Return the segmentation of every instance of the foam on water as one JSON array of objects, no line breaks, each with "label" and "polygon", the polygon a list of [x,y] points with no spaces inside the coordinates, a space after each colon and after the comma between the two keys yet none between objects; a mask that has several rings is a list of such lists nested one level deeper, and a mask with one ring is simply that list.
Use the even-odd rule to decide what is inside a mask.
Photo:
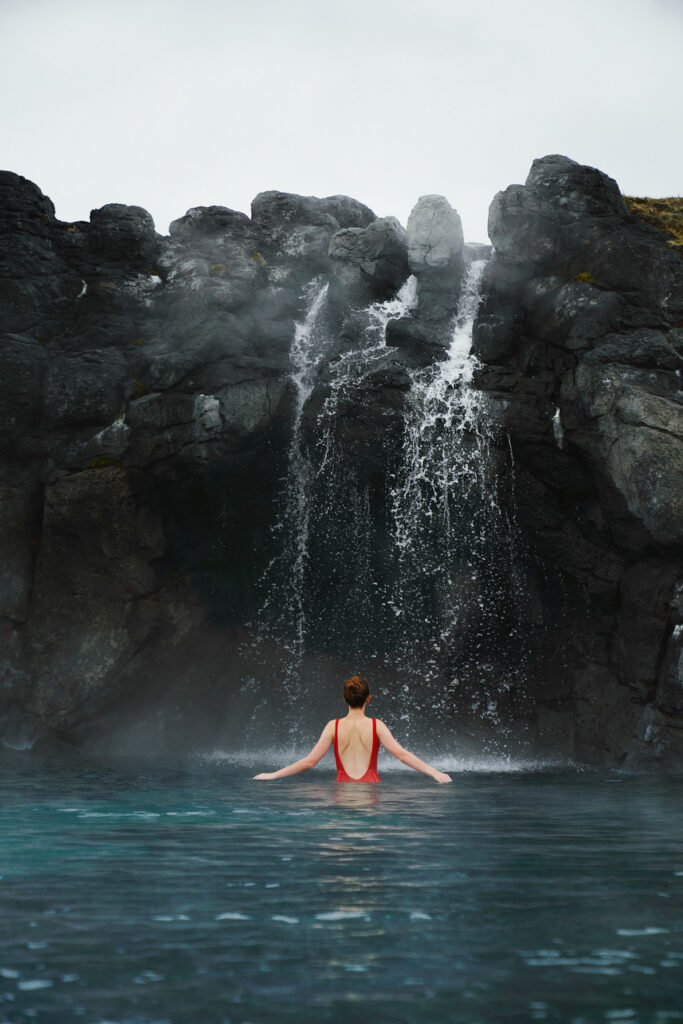
[{"label": "foam on water", "polygon": [[[428,760],[441,770],[451,773],[519,773],[540,772],[560,768],[575,767],[567,762],[545,758],[528,758],[499,755],[459,755],[429,751]],[[292,746],[284,747],[271,747],[255,750],[234,750],[218,749],[202,753],[199,758],[200,762],[235,767],[253,768],[260,767],[263,771],[285,766],[305,756],[312,747],[312,742],[311,747],[298,749]],[[421,775],[381,749],[377,767],[383,774],[406,773],[415,776]],[[317,773],[329,773],[336,770],[331,752],[310,771]]]}]

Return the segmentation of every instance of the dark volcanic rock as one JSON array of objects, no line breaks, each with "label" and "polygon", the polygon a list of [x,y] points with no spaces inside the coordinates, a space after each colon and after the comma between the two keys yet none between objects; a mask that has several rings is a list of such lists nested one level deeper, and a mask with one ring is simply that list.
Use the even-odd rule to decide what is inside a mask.
[{"label": "dark volcanic rock", "polygon": [[173,221],[170,225],[169,232],[171,237],[190,240],[196,237],[203,238],[209,236],[221,236],[234,237],[251,232],[252,228],[250,218],[245,214],[220,206],[200,207],[189,209],[184,216]]},{"label": "dark volcanic rock", "polygon": [[414,316],[407,316],[389,320],[386,330],[386,346],[394,347],[406,353],[410,365],[425,366],[443,357],[445,349],[446,338],[425,326]]},{"label": "dark volcanic rock", "polygon": [[[255,197],[250,217],[223,206],[193,207],[160,237],[149,214],[139,207],[108,203],[84,221],[63,223],[37,185],[4,171],[0,175],[0,454],[0,741],[9,750],[45,747],[59,737],[90,751],[118,749],[110,730],[126,735],[125,750],[137,751],[151,730],[159,753],[215,734],[230,697],[247,695],[243,644],[263,597],[261,580],[280,554],[277,543],[287,465],[298,449],[322,491],[332,442],[340,490],[365,497],[343,511],[322,494],[326,517],[319,535],[322,658],[346,657],[330,594],[345,597],[348,641],[359,603],[376,633],[366,636],[368,650],[386,651],[387,605],[347,584],[351,555],[393,593],[388,494],[394,484],[418,375],[447,354],[466,266],[491,255],[489,246],[464,245],[459,216],[442,196],[421,197],[406,228],[345,196],[307,197],[272,191]],[[615,182],[595,169],[552,155],[535,162],[525,183],[500,192],[491,205],[490,232],[495,251],[484,273],[480,311],[474,328],[475,386],[486,392],[492,465],[500,475],[500,501],[543,564],[544,588],[536,585],[526,616],[542,627],[525,680],[540,748],[600,764],[670,768],[683,760],[682,635],[683,462],[680,375],[683,358],[683,263],[658,232],[629,214]],[[292,341],[318,329],[325,337],[305,384],[292,378]],[[477,583],[466,565],[454,565],[454,576],[478,609]],[[348,512],[346,549],[336,550],[330,524]],[[320,297],[319,320],[309,321],[314,297]],[[281,677],[282,650],[270,655]]]},{"label": "dark volcanic rock", "polygon": [[[496,254],[486,270],[483,301],[473,338],[474,352],[485,365],[477,375],[480,386],[490,391],[498,418],[509,433],[516,460],[534,476],[536,499],[526,510],[527,526],[542,551],[587,588],[589,618],[606,640],[594,669],[585,669],[594,656],[582,625],[576,625],[575,653],[567,660],[569,707],[574,707],[576,748],[585,757],[613,756],[631,766],[672,763],[679,757],[681,721],[671,696],[674,663],[670,601],[683,556],[683,413],[680,388],[681,355],[680,322],[683,311],[683,262],[663,241],[663,236],[629,214],[616,182],[597,170],[556,155],[535,161],[524,186],[514,185],[494,197],[488,224]],[[624,719],[619,743],[610,755],[600,754],[599,720],[606,726],[608,701],[600,702],[607,672],[637,707],[647,705],[632,745]],[[606,592],[599,561],[583,558],[584,543],[606,545],[622,567]],[[582,710],[590,694],[590,723]],[[584,541],[578,544],[573,536],[577,523]]]},{"label": "dark volcanic rock", "polygon": [[151,215],[141,207],[112,203],[90,212],[90,220],[89,245],[92,256],[98,263],[108,261],[123,262],[130,268],[153,266],[157,248],[157,237]]},{"label": "dark volcanic rock", "polygon": [[330,285],[330,296],[335,305],[344,308],[350,305],[364,305],[371,301],[387,299],[397,291],[409,275],[405,230],[393,216],[375,220],[365,228],[354,227],[342,229],[333,235],[329,244],[332,274]]},{"label": "dark volcanic rock", "polygon": [[496,252],[503,259],[528,265],[527,274],[560,272],[563,277],[584,279],[599,288],[625,293],[636,308],[646,309],[655,324],[660,320],[676,323],[683,315],[683,288],[680,277],[680,258],[662,243],[662,234],[629,214],[615,181],[594,168],[586,167],[561,156],[548,156],[534,162],[524,186],[513,185],[495,196],[489,214],[489,233]]},{"label": "dark volcanic rock", "polygon": [[60,257],[54,242],[55,223],[53,203],[31,182],[15,173],[0,171],[0,333],[16,332],[28,335],[43,344],[58,333],[63,319],[71,302],[78,295],[80,279]]},{"label": "dark volcanic rock", "polygon": [[376,219],[374,213],[367,207],[348,197],[334,196],[325,198],[307,197],[275,191],[269,191],[258,194],[252,202],[252,223],[260,239],[264,254],[281,262],[283,257],[289,261],[309,263],[313,266],[325,265],[331,236],[341,228],[365,228]]}]

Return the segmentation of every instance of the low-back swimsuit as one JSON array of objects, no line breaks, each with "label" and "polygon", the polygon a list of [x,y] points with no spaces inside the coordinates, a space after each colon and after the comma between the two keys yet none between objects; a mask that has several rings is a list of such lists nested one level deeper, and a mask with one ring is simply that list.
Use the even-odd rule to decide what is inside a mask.
[{"label": "low-back swimsuit", "polygon": [[365,783],[375,783],[381,781],[377,771],[377,759],[380,743],[377,734],[376,719],[373,718],[373,742],[369,765],[364,775],[359,778],[354,778],[348,775],[344,768],[340,758],[338,746],[338,729],[339,719],[335,720],[334,752],[337,768],[337,782]]}]

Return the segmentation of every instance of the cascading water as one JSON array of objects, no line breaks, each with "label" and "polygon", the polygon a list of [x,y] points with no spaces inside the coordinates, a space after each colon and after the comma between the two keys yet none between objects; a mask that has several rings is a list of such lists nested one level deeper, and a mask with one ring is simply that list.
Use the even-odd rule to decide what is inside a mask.
[{"label": "cascading water", "polygon": [[311,466],[301,448],[301,429],[303,408],[312,391],[318,370],[326,352],[329,335],[325,328],[323,318],[329,284],[314,278],[305,289],[306,312],[303,319],[296,323],[290,355],[295,398],[292,434],[288,455],[288,468],[284,491],[284,502],[273,531],[284,539],[279,553],[268,568],[262,582],[267,594],[263,606],[263,615],[283,644],[288,656],[284,668],[286,677],[295,676],[300,670],[306,631],[306,610],[304,596],[304,584],[308,551],[308,540],[311,505],[309,496]]},{"label": "cascading water", "polygon": [[354,328],[341,351],[326,302],[327,286],[317,280],[308,285],[306,315],[295,327],[291,353],[295,405],[282,509],[274,531],[280,549],[265,575],[261,628],[285,652],[278,671],[286,691],[311,692],[316,686],[314,659],[335,658],[351,671],[366,670],[382,682],[381,693],[410,730],[411,709],[448,722],[455,708],[471,722],[499,722],[500,700],[508,698],[521,676],[524,648],[516,608],[525,581],[517,572],[519,539],[499,492],[501,484],[491,449],[495,431],[488,421],[484,396],[471,385],[476,362],[469,352],[484,260],[468,267],[445,359],[413,369],[385,341],[388,321],[411,314],[417,302],[417,281],[411,277],[394,299],[352,312]]},{"label": "cascading water", "polygon": [[[405,669],[418,663],[427,705],[435,711],[447,711],[458,699],[457,689],[464,686],[472,715],[497,721],[498,698],[517,682],[524,649],[513,599],[521,593],[525,582],[515,569],[522,546],[499,492],[500,483],[490,448],[496,432],[488,418],[485,395],[471,386],[476,360],[470,352],[473,326],[480,302],[480,284],[485,261],[471,263],[463,287],[446,360],[413,372],[402,461],[391,492],[391,511],[398,564],[392,611],[403,624],[396,662]],[[415,705],[415,694],[410,690],[410,704]]]},{"label": "cascading water", "polygon": [[399,318],[411,312],[417,301],[417,278],[411,274],[393,299],[372,303],[363,312],[363,323],[357,345],[340,355],[329,368],[329,394],[325,400],[318,422],[321,429],[317,447],[323,453],[320,466],[317,471],[318,475],[324,474],[334,441],[334,421],[341,397],[356,385],[364,376],[379,366],[387,356],[386,329],[390,320]]}]

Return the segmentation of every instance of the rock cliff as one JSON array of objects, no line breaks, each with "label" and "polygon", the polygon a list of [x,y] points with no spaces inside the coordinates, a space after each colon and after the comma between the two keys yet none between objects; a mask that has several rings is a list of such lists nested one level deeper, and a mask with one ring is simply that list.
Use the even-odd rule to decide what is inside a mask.
[{"label": "rock cliff", "polygon": [[[89,222],[63,223],[37,186],[10,171],[0,174],[1,463],[0,468],[0,731],[8,748],[40,747],[61,739],[89,752],[108,751],[108,736],[124,731],[129,749],[170,752],[214,742],[226,713],[246,729],[253,622],[264,602],[262,582],[279,554],[277,522],[294,442],[318,477],[325,457],[321,423],[346,454],[351,491],[367,496],[368,565],[386,546],[387,482],[395,471],[416,372],[445,358],[468,263],[489,253],[464,245],[459,216],[442,196],[421,197],[405,228],[347,197],[311,198],[270,191],[255,197],[250,217],[223,207],[192,208],[160,237],[147,211],[114,203],[92,212]],[[475,378],[493,427],[492,464],[509,485],[502,491],[537,566],[529,592],[541,628],[525,665],[528,679],[522,711],[528,741],[536,750],[603,764],[666,766],[683,762],[680,566],[683,494],[680,393],[683,334],[683,263],[658,231],[630,213],[614,181],[596,170],[555,155],[535,162],[526,182],[496,195],[489,216],[494,255],[484,271],[483,302],[474,327]],[[321,534],[307,553],[328,618],[318,623],[317,654],[345,667],[359,610],[340,574],[345,544]],[[416,299],[387,317],[386,348],[347,390],[335,389],[333,368],[366,343],[369,309],[392,300],[411,278]],[[325,286],[325,356],[303,391],[292,366],[292,343],[310,305],[311,288]],[[369,654],[382,647],[386,609],[368,599],[363,640]],[[375,570],[389,593],[394,585],[388,560]],[[268,659],[277,662],[280,652],[271,637]]]},{"label": "rock cliff", "polygon": [[683,428],[680,383],[683,349],[683,264],[662,233],[629,213],[616,182],[604,174],[559,155],[536,160],[524,185],[513,185],[493,198],[488,227],[496,254],[487,268],[482,312],[474,331],[473,348],[482,363],[476,382],[490,393],[500,421],[509,432],[516,460],[520,519],[535,536],[543,556],[560,566],[570,582],[577,613],[570,614],[566,664],[552,664],[538,692],[541,729],[551,731],[566,724],[565,707],[571,708],[578,755],[631,765],[681,763],[683,678],[673,679],[680,670],[681,545],[683,525]]}]

